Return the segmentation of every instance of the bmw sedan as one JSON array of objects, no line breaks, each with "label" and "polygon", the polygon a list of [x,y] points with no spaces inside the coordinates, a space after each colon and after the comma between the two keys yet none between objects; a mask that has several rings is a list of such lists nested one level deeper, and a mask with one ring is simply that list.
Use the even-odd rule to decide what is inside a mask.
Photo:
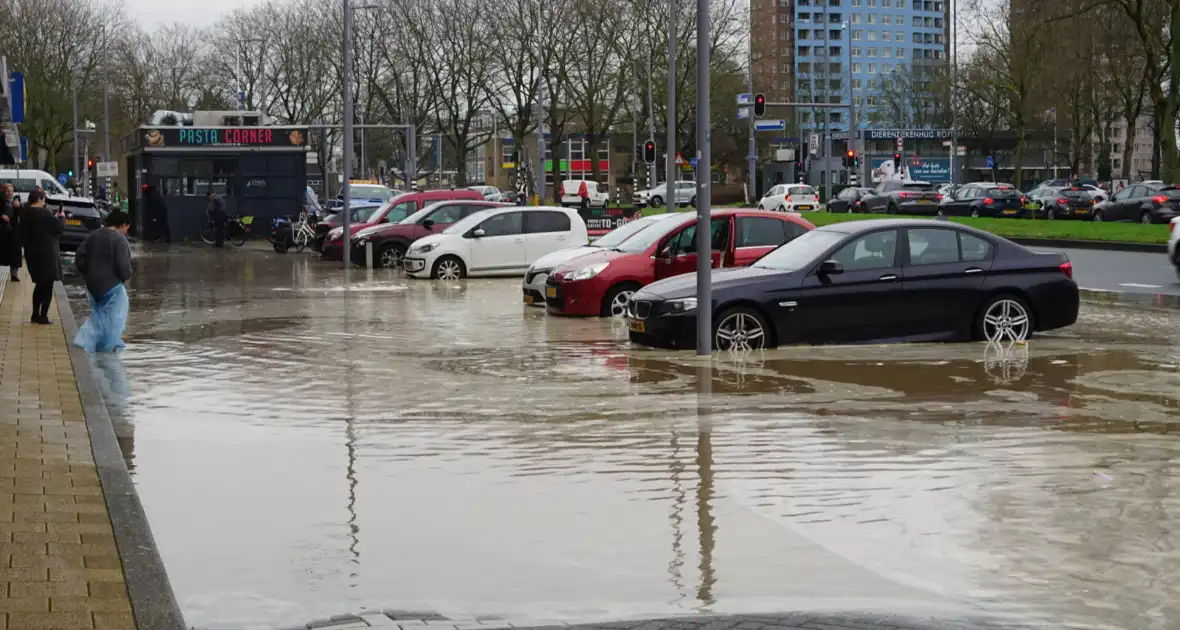
[{"label": "bmw sedan", "polygon": [[[983,231],[939,220],[886,219],[837,223],[808,232],[774,250],[749,267],[712,271],[713,346],[720,350],[749,350],[793,343],[851,343],[897,341],[947,341],[953,340],[1024,341],[1034,333],[1073,325],[1079,313],[1079,293],[1068,257],[1059,253],[1040,253]],[[694,273],[652,283],[633,295],[628,308],[629,337],[634,344],[666,348],[693,348],[698,305]]]}]

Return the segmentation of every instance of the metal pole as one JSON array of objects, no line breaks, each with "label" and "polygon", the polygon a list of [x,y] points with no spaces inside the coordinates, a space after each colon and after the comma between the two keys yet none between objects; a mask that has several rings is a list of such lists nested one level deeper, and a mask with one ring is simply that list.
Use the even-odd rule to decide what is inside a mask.
[{"label": "metal pole", "polygon": [[957,180],[957,173],[955,165],[955,159],[957,152],[957,104],[955,99],[957,82],[957,0],[950,0],[950,9],[952,13],[951,46],[951,53],[952,61],[951,65],[952,81],[950,89],[951,125],[951,143],[949,163],[950,169],[950,182],[953,188]]},{"label": "metal pole", "polygon": [[352,73],[352,21],[351,0],[343,0],[342,82],[343,92],[343,145],[342,160],[343,242],[343,264],[346,271],[350,268],[350,232],[351,228],[350,193],[349,183],[352,175],[353,128],[353,101],[351,89]]},{"label": "metal pole", "polygon": [[75,76],[71,76],[72,99],[73,113],[73,170],[75,178],[80,177],[81,171],[79,161],[79,140],[78,117],[77,88],[77,81]]},{"label": "metal pole", "polygon": [[669,156],[666,160],[666,186],[665,195],[668,213],[675,213],[677,206],[676,165],[671,157],[675,150],[677,135],[676,121],[677,103],[677,93],[676,89],[677,73],[676,57],[677,53],[677,17],[678,11],[677,0],[668,0],[669,15],[668,22],[668,74],[667,119],[667,152]]},{"label": "metal pole", "polygon": [[[830,109],[825,106],[822,110],[823,119],[822,142],[822,153],[821,153],[823,168],[822,172],[821,185],[823,187],[825,204],[831,199],[832,180],[829,166],[830,146],[830,131],[829,127]],[[823,18],[824,50],[823,62],[824,66],[822,92],[825,105],[830,101],[829,94],[830,83],[829,30],[827,7],[825,3]]]},{"label": "metal pole", "polygon": [[[753,108],[752,104],[747,108],[748,134],[748,198],[751,205],[758,199],[756,188],[756,172],[757,150],[755,136]],[[754,96],[752,77],[753,73],[753,38],[751,37],[749,42],[748,63],[748,77],[747,92],[752,103]],[[753,2],[750,2],[750,19],[752,25],[753,19]]]},{"label": "metal pole", "polygon": [[105,59],[104,62],[103,70],[104,86],[103,97],[104,119],[104,145],[103,162],[109,162],[111,158],[110,151],[110,138],[109,129],[110,125],[109,106],[109,76],[108,69]]},{"label": "metal pole", "polygon": [[[848,65],[847,69],[849,117],[848,149],[852,150],[859,159],[860,153],[857,140],[858,129],[855,106],[855,96],[853,86],[853,77],[852,66],[853,60],[851,48],[852,36],[851,22],[847,19],[844,23],[844,30],[846,37],[845,46],[848,52]],[[857,175],[857,185],[861,185],[859,178],[859,169],[853,165],[849,165],[850,180],[853,173]]]},{"label": "metal pole", "polygon": [[[536,58],[537,82],[535,92],[536,98],[535,106],[537,154],[536,162],[536,205],[544,205],[547,195],[545,180],[545,163],[546,145],[544,135],[544,108],[542,99],[544,90],[542,56],[538,45]],[[520,159],[524,158],[523,145],[520,149]]]},{"label": "metal pole", "polygon": [[697,161],[697,259],[697,356],[707,356],[712,354],[711,247],[710,215],[711,211],[710,55],[710,0],[697,0],[697,101],[696,105]]},{"label": "metal pole", "polygon": [[[651,53],[650,47],[647,52],[647,67],[648,83],[647,87],[649,139],[654,143],[655,139],[654,106],[652,84]],[[648,167],[649,175],[649,188],[654,188],[658,183],[656,164],[654,163]],[[666,147],[666,160],[670,161],[674,158],[670,153],[673,149],[670,147]]]},{"label": "metal pole", "polygon": [[416,131],[415,124],[411,123],[407,129],[407,152],[406,156],[407,162],[405,168],[406,183],[408,192],[412,191],[417,176]]}]

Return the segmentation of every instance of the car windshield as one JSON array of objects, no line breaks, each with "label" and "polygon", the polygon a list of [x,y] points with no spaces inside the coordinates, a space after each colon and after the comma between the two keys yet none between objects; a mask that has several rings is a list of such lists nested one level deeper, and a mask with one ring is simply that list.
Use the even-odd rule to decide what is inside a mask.
[{"label": "car windshield", "polygon": [[644,217],[628,222],[597,239],[592,245],[597,247],[608,248],[615,248],[640,232],[658,222],[666,220],[674,215],[661,214],[648,217]]},{"label": "car windshield", "polygon": [[1003,198],[1020,196],[1020,193],[1016,189],[1008,187],[1000,187],[996,188],[989,188],[986,194],[990,197],[998,197]]},{"label": "car windshield", "polygon": [[911,191],[935,191],[936,189],[934,185],[929,183],[907,183],[902,185],[902,190]]},{"label": "car windshield", "polygon": [[445,202],[441,202],[429,205],[397,222],[401,224],[415,224],[421,221],[421,219],[433,212],[436,207],[442,203],[447,203]]},{"label": "car windshield", "polygon": [[818,257],[847,236],[846,233],[821,230],[814,230],[803,234],[772,251],[757,261],[753,266],[782,271],[793,271],[804,268],[814,263]]},{"label": "car windshield", "polygon": [[485,219],[493,212],[493,208],[476,212],[455,223],[443,230],[442,234],[459,234],[464,232]]},{"label": "car windshield", "polygon": [[1089,199],[1090,195],[1087,191],[1078,189],[1064,189],[1058,192],[1058,194],[1065,198],[1080,199]]},{"label": "car windshield", "polygon": [[677,219],[662,221],[657,223],[649,229],[642,230],[614,248],[618,251],[628,253],[641,253],[668,234],[689,222],[686,217],[678,216]]},{"label": "car windshield", "polygon": [[350,214],[350,222],[361,223],[370,222],[369,217],[383,208],[381,206],[365,205],[363,206],[352,206]]},{"label": "car windshield", "polygon": [[811,188],[806,186],[793,186],[788,188],[788,194],[793,195],[816,195],[815,191]]},{"label": "car windshield", "polygon": [[372,185],[353,185],[349,187],[350,198],[355,199],[364,199],[368,200],[375,199],[385,201],[389,199],[392,193],[387,187]]}]

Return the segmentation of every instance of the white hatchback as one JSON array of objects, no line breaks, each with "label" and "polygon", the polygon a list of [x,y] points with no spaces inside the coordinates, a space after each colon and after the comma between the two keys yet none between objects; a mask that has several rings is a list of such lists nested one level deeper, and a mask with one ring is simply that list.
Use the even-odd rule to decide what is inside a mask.
[{"label": "white hatchback", "polygon": [[1173,217],[1169,224],[1170,234],[1167,248],[1169,257],[1176,269],[1178,277],[1180,279],[1180,217]]},{"label": "white hatchback", "polygon": [[758,209],[765,210],[787,212],[812,211],[819,209],[819,200],[818,195],[814,188],[800,184],[781,184],[772,187],[758,203]]},{"label": "white hatchback", "polygon": [[510,276],[524,273],[532,263],[547,254],[563,249],[584,245],[588,242],[586,225],[575,209],[541,206],[495,208],[474,213],[453,224],[441,233],[426,236],[413,242],[403,260],[403,267],[408,275],[418,278],[436,278],[450,280],[480,276]]}]

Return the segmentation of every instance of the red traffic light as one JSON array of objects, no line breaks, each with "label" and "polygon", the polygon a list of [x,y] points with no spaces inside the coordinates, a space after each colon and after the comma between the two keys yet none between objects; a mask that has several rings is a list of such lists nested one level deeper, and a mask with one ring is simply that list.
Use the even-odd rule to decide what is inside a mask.
[{"label": "red traffic light", "polygon": [[855,156],[855,151],[852,150],[848,150],[847,153],[847,157],[850,158],[854,158]]},{"label": "red traffic light", "polygon": [[754,96],[754,104],[753,109],[755,117],[761,117],[765,114],[766,106],[766,99],[764,94],[759,93]]},{"label": "red traffic light", "polygon": [[656,146],[654,141],[649,140],[644,143],[644,161],[648,164],[654,164],[656,160]]},{"label": "red traffic light", "polygon": [[94,165],[94,159],[93,161],[92,159],[87,161],[87,166],[89,167],[93,167]]}]

